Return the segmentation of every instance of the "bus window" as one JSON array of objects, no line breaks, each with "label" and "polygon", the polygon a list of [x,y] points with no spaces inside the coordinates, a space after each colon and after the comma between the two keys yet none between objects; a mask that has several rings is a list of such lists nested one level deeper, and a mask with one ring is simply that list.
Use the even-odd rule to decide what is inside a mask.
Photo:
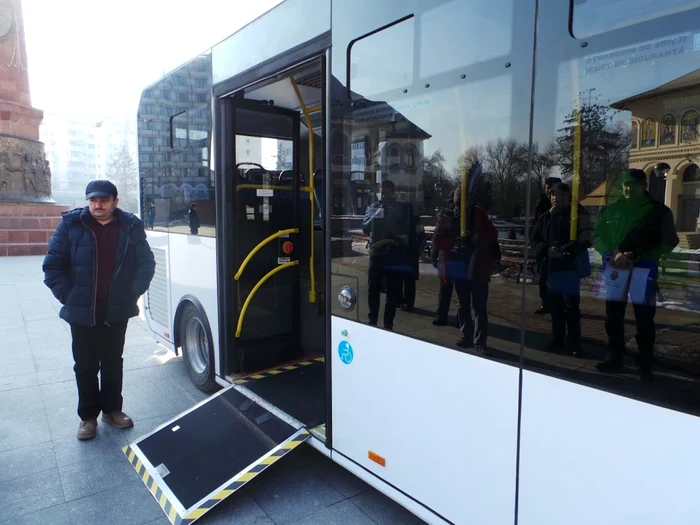
[{"label": "bus window", "polygon": [[667,0],[645,1],[641,2],[633,0],[573,0],[572,25],[571,26],[573,35],[577,38],[585,38],[648,21],[691,10],[700,7],[700,0]]},{"label": "bus window", "polygon": [[[351,17],[337,31],[367,35],[349,46],[351,101],[341,86],[332,92],[334,133],[347,137],[349,145],[367,136],[362,156],[367,162],[334,166],[334,191],[337,197],[333,221],[334,235],[350,241],[334,250],[333,270],[344,283],[356,276],[360,322],[434,343],[465,353],[518,363],[520,332],[494,315],[504,303],[520,314],[521,284],[498,277],[499,238],[505,238],[512,224],[522,240],[523,195],[527,177],[528,94],[531,90],[531,58],[527,43],[534,13],[531,5],[517,8],[511,0],[486,1],[450,1],[412,2],[405,13],[397,8],[392,20],[404,20],[391,26],[392,14],[380,10],[385,18],[371,26],[367,20]],[[466,221],[468,249],[476,258],[455,256],[463,215]],[[344,75],[345,49],[334,54],[335,75],[342,79]],[[511,46],[517,32],[511,25],[515,19],[523,23],[519,47]],[[455,201],[461,181],[465,180],[465,206]],[[336,301],[332,313],[354,319],[358,311],[345,313]],[[333,145],[333,159],[341,159],[343,152]],[[402,75],[387,77],[383,72],[400,70]],[[388,27],[375,33],[382,21]],[[357,180],[363,178],[363,194]]]},{"label": "bus window", "polygon": [[139,108],[139,160],[141,183],[141,207],[143,220],[149,230],[161,231],[211,237],[215,236],[215,192],[211,159],[211,107],[209,101],[209,87],[211,80],[211,54],[204,54],[182,67],[182,74],[165,77],[152,88],[144,91]]}]

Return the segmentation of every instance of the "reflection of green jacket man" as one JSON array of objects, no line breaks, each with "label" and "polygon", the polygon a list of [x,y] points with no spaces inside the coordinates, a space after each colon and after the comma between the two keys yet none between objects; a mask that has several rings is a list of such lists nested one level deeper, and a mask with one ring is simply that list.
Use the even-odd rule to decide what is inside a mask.
[{"label": "reflection of green jacket man", "polygon": [[619,267],[626,267],[632,264],[635,259],[650,260],[656,261],[673,250],[679,243],[671,210],[662,203],[652,199],[646,189],[646,175],[642,170],[634,169],[622,175],[622,198],[607,207],[598,218],[595,230],[595,249],[605,258],[609,256],[612,265]]},{"label": "reflection of green jacket man", "polygon": [[[602,254],[607,264],[620,269],[630,268],[644,261],[656,261],[673,250],[679,242],[671,210],[663,204],[651,198],[646,189],[646,174],[641,170],[633,169],[622,175],[622,198],[605,209],[598,219],[595,230],[595,249]],[[656,307],[657,276],[652,283],[652,293],[643,303],[633,304],[634,309],[640,378],[646,382],[653,381],[653,356],[656,333],[654,320]],[[606,319],[605,326],[608,339],[608,355],[605,361],[596,364],[597,370],[607,373],[618,372],[624,368],[623,361],[626,346],[625,331],[625,312],[628,298],[618,301],[606,300]]]}]

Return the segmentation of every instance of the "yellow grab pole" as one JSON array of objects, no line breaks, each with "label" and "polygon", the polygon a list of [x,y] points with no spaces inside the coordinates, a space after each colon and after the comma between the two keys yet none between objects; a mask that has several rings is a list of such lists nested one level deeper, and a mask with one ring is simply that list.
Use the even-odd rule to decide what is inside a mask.
[{"label": "yellow grab pole", "polygon": [[298,228],[292,228],[288,229],[282,230],[276,233],[269,236],[265,239],[256,245],[249,253],[243,261],[239,269],[233,278],[237,281],[239,280],[245,268],[254,255],[264,246],[273,240],[286,235],[299,232]]},{"label": "yellow grab pole", "polygon": [[570,240],[577,241],[578,227],[579,188],[580,182],[581,154],[581,117],[580,110],[576,108],[575,112],[573,164],[573,173],[571,193],[571,209],[570,232]]},{"label": "yellow grab pole", "polygon": [[310,256],[309,260],[310,270],[310,282],[309,301],[314,304],[316,300],[315,274],[314,261],[314,252],[315,248],[314,244],[314,224],[315,220],[314,183],[314,140],[313,129],[309,111],[306,106],[293,75],[290,79],[303,112],[309,136],[309,186],[310,218]]},{"label": "yellow grab pole", "polygon": [[574,138],[572,162],[571,214],[570,227],[570,241],[577,241],[578,227],[579,191],[581,171],[581,143],[582,137],[581,109],[579,89],[579,77],[577,60],[572,60],[570,64],[571,70],[572,82],[574,101],[573,99],[574,115]]},{"label": "yellow grab pole", "polygon": [[239,315],[235,337],[239,338],[241,333],[244,317],[251,300],[259,288],[271,277],[280,271],[287,268],[298,265],[300,261],[291,261],[291,262],[280,265],[270,271],[262,278],[258,282],[248,295]]}]

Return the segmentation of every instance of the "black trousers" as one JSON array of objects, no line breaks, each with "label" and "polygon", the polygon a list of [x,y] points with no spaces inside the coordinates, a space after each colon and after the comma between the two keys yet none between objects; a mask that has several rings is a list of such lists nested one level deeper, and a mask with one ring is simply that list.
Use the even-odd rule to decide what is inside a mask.
[{"label": "black trousers", "polygon": [[[78,407],[78,415],[83,420],[96,419],[100,413],[118,412],[122,410],[123,351],[128,320],[116,325],[109,326],[105,325],[90,327],[71,325],[73,355],[75,364],[74,368],[79,396]],[[98,384],[98,372],[101,377]]]},{"label": "black trousers", "polygon": [[415,306],[416,290],[416,280],[414,274],[409,274],[402,277],[401,281],[399,303],[404,306],[412,308]]},{"label": "black trousers", "polygon": [[368,309],[369,307],[368,319],[370,324],[376,325],[378,321],[380,305],[380,299],[382,288],[382,281],[384,280],[386,288],[386,300],[383,319],[385,328],[392,329],[397,307],[401,293],[402,279],[403,275],[400,271],[377,264],[370,264],[368,275]]},{"label": "black trousers", "polygon": [[550,294],[549,292],[547,264],[546,260],[538,265],[538,284],[539,296],[541,301],[541,305],[545,310],[549,310],[553,307],[549,304]]},{"label": "black trousers", "polygon": [[[656,309],[656,300],[654,295],[648,305],[633,304],[636,328],[636,340],[639,351],[639,366],[643,369],[651,369],[653,362],[653,352],[655,341],[655,324],[654,320]],[[625,350],[625,329],[624,324],[627,301],[606,301],[606,319],[605,326],[608,337],[608,347],[610,359],[621,361]]]},{"label": "black trousers", "polygon": [[581,333],[580,296],[574,293],[550,293],[548,297],[548,305],[551,309],[551,316],[553,337],[555,343],[563,346],[566,342],[570,350],[574,350],[580,348]]}]

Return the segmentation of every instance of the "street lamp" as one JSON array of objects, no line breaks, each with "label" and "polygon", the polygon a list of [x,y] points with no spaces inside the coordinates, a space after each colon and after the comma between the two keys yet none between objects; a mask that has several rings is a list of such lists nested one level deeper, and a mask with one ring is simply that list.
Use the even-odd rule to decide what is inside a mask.
[{"label": "street lamp", "polygon": [[670,170],[670,166],[666,163],[660,163],[654,166],[653,172],[657,178],[661,179],[666,180],[668,174]]}]

